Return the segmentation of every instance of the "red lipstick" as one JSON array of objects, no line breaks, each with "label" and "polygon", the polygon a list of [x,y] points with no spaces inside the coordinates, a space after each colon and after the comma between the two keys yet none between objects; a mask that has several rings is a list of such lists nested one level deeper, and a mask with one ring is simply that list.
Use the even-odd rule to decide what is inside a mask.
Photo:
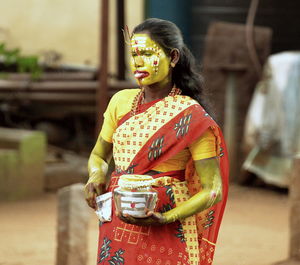
[{"label": "red lipstick", "polygon": [[147,71],[138,71],[138,70],[134,72],[134,75],[136,79],[141,79],[146,77],[150,75],[149,74]]}]

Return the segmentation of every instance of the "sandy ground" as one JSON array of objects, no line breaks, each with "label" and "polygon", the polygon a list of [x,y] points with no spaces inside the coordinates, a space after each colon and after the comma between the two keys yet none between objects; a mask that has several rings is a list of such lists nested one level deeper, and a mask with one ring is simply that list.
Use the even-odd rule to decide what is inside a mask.
[{"label": "sandy ground", "polygon": [[[214,265],[268,265],[286,258],[288,254],[288,198],[286,194],[271,190],[231,186],[229,198],[223,222],[220,231]],[[56,194],[46,194],[39,198],[20,202],[0,203],[0,265],[55,265],[56,240]],[[97,220],[91,210],[91,216],[88,234],[89,242],[89,258],[88,265],[96,265]]]}]

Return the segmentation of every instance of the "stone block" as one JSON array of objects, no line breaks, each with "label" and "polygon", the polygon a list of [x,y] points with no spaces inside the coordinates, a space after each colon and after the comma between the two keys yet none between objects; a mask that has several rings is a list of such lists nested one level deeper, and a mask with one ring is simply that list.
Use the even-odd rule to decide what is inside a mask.
[{"label": "stone block", "polygon": [[6,149],[0,149],[0,178],[1,182],[0,189],[0,199],[7,198],[7,196],[11,196],[9,193],[9,191],[13,192],[17,192],[18,188],[16,184],[18,183],[18,180],[20,176],[20,169],[18,165],[19,163],[18,152],[14,150]]},{"label": "stone block", "polygon": [[13,200],[22,199],[40,194],[43,192],[44,181],[43,177],[44,171],[44,165],[46,150],[46,137],[44,133],[37,131],[22,130],[16,129],[2,128],[1,126],[0,131],[0,200]]},{"label": "stone block", "polygon": [[[292,201],[296,201],[300,202],[300,159],[298,158],[296,159],[294,159],[292,168],[291,173],[291,178],[290,176],[291,181],[289,187],[289,192],[290,200]],[[299,225],[300,227],[300,222]]]},{"label": "stone block", "polygon": [[86,203],[84,197],[84,191],[83,193],[84,185],[82,184],[73,184],[73,185],[60,189],[58,193],[58,209],[57,242],[57,246],[56,265],[87,265],[87,259],[88,249],[87,242],[88,240],[87,235],[89,218],[91,212]]},{"label": "stone block", "polygon": [[290,214],[290,257],[299,261],[300,261],[300,201],[291,201]]},{"label": "stone block", "polygon": [[45,182],[44,186],[46,191],[54,191],[64,187],[70,185],[77,183],[86,183],[88,179],[88,174],[87,167],[88,159],[77,155],[68,153],[64,153],[61,160],[52,162],[47,164],[45,171]]}]

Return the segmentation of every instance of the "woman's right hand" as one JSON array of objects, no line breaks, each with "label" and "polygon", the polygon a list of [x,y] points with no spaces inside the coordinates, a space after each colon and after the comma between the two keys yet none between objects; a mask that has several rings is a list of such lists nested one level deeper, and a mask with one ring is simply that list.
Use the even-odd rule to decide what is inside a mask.
[{"label": "woman's right hand", "polygon": [[91,177],[85,186],[84,190],[85,194],[85,198],[88,205],[95,210],[96,210],[96,197],[104,193],[105,191],[105,183],[102,183],[101,178],[97,177]]},{"label": "woman's right hand", "polygon": [[112,143],[104,141],[100,135],[90,155],[88,163],[89,179],[84,189],[85,193],[85,198],[88,204],[91,208],[96,209],[96,200],[95,202],[96,197],[104,193],[105,191],[106,176],[108,168],[108,163],[106,162],[110,160],[112,149]]}]

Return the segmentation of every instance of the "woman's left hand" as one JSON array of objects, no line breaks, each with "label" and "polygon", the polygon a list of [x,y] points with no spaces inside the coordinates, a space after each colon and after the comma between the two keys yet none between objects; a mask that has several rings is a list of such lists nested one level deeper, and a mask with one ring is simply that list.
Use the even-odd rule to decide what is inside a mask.
[{"label": "woman's left hand", "polygon": [[126,223],[141,226],[160,225],[162,225],[166,223],[166,219],[162,214],[158,212],[149,211],[145,214],[147,214],[147,217],[143,218],[137,218],[133,217],[128,214],[123,215],[119,212],[116,212],[116,214],[119,218],[121,220]]}]

